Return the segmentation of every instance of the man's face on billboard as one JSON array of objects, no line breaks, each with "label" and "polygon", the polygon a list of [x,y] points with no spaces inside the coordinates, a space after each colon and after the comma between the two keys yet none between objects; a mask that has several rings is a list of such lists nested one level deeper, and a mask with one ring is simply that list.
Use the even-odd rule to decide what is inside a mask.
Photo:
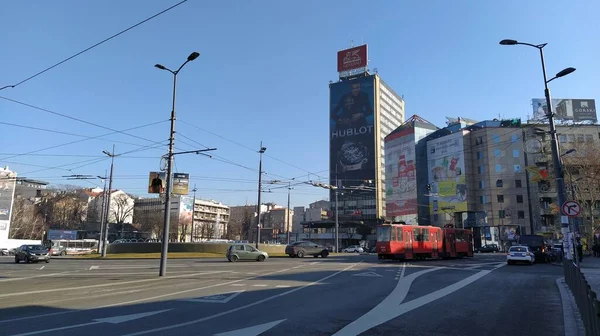
[{"label": "man's face on billboard", "polygon": [[355,83],[351,85],[352,91],[352,95],[357,96],[359,95],[360,91],[360,83]]}]

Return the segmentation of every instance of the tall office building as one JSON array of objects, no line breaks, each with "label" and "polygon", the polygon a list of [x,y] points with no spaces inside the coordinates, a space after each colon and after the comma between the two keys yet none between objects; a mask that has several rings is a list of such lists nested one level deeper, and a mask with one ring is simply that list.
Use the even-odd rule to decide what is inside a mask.
[{"label": "tall office building", "polygon": [[[365,45],[338,52],[338,70],[341,80],[330,84],[330,184],[338,187],[338,202],[337,209],[340,219],[345,221],[358,220],[368,223],[374,223],[385,214],[385,169],[384,140],[387,135],[403,123],[405,115],[404,100],[376,74],[370,74],[367,67],[367,46]],[[330,197],[332,208],[335,208],[335,192],[332,190]]]}]

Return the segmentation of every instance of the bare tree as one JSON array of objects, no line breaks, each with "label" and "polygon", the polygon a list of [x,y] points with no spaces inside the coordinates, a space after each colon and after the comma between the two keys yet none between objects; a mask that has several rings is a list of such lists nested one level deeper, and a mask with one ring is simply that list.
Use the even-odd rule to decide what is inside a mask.
[{"label": "bare tree", "polygon": [[189,233],[191,235],[192,226],[191,228],[192,221],[192,219],[190,216],[180,215],[178,223],[179,239],[180,242],[185,242]]},{"label": "bare tree", "polygon": [[247,208],[244,210],[244,214],[243,219],[241,225],[241,234],[245,239],[249,240],[250,238],[250,234],[252,231],[251,229],[254,217],[253,216],[253,212],[249,209]]},{"label": "bare tree", "polygon": [[356,234],[356,228],[349,227],[344,229],[343,230],[347,238],[348,243],[349,245],[353,243],[353,241],[357,235]]},{"label": "bare tree", "polygon": [[121,195],[116,196],[112,202],[114,206],[111,205],[115,222],[122,225],[129,219],[133,216],[133,207],[134,209],[133,203],[130,197],[124,194],[119,194]]},{"label": "bare tree", "polygon": [[584,143],[577,143],[573,146],[577,151],[563,157],[565,176],[565,183],[568,195],[582,204],[582,207],[583,227],[580,227],[580,232],[584,235],[590,238],[600,227],[598,220],[600,213],[600,152],[598,149],[598,142],[586,142]]},{"label": "bare tree", "polygon": [[47,195],[44,200],[42,200],[44,215],[50,224],[50,226],[65,229],[82,230],[87,217],[87,201],[81,198],[79,191],[61,191],[51,195]]},{"label": "bare tree", "polygon": [[211,223],[207,223],[205,224],[206,230],[207,239],[210,240],[214,238],[214,235],[216,230],[215,225],[217,224]]},{"label": "bare tree", "polygon": [[39,213],[35,205],[26,200],[18,197],[13,203],[10,228],[9,237],[15,239],[42,239],[44,228],[44,223],[43,218]]}]

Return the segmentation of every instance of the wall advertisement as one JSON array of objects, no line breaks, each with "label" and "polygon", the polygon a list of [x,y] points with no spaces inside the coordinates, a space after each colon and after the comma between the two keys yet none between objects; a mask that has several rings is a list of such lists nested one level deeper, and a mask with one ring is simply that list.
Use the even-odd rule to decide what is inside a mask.
[{"label": "wall advertisement", "polygon": [[386,139],[385,146],[385,163],[386,179],[385,183],[386,189],[386,217],[390,218],[395,216],[412,215],[417,215],[417,193],[416,170],[415,143],[415,136],[413,128],[409,128]]},{"label": "wall advertisement", "polygon": [[[595,101],[594,99],[552,99],[551,102],[556,121],[557,120],[588,121],[597,121],[597,115]],[[547,106],[545,98],[532,98],[533,116],[532,120],[540,120],[538,121],[546,120]]]},{"label": "wall advertisement", "polygon": [[337,180],[338,187],[343,188],[353,187],[364,184],[366,180],[375,180],[375,133],[374,120],[375,116],[374,99],[374,75],[351,80],[338,82],[330,86],[330,174],[331,184],[335,185]]},{"label": "wall advertisement", "polygon": [[427,142],[428,164],[428,180],[431,187],[431,192],[433,195],[430,199],[430,213],[434,214],[460,212],[467,212],[467,189],[465,168],[463,132],[461,131],[446,136],[431,140]]},{"label": "wall advertisement", "polygon": [[182,195],[187,195],[189,192],[189,174],[185,173],[174,173],[173,176],[173,194]]}]

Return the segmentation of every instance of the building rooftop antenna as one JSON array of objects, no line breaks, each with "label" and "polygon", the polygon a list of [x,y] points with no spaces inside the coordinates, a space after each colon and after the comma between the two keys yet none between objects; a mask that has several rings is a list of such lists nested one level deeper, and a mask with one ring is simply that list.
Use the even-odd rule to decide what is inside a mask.
[{"label": "building rooftop antenna", "polygon": [[354,40],[351,40],[350,42],[350,46],[351,48],[354,47]]}]

